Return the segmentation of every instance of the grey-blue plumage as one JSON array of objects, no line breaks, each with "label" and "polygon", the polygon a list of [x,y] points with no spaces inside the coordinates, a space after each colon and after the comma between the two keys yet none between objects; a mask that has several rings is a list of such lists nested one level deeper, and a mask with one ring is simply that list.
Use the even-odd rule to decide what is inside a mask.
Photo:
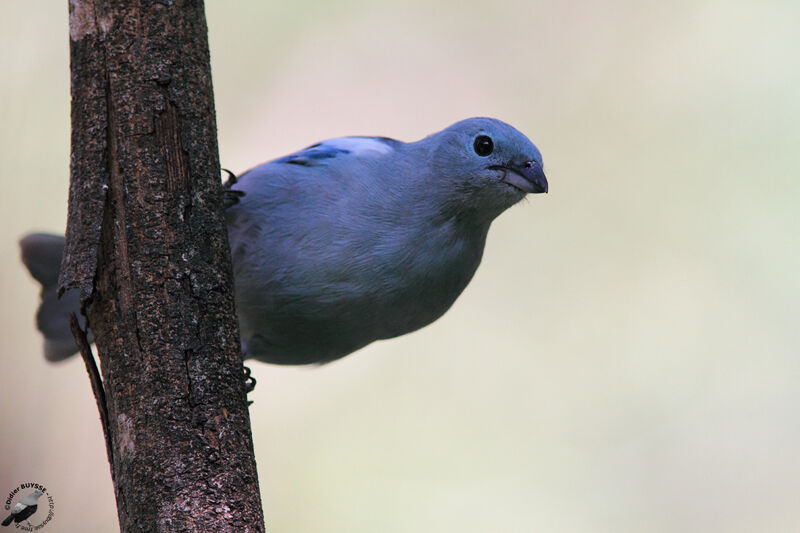
[{"label": "grey-blue plumage", "polygon": [[518,130],[495,119],[475,118],[462,121],[417,142],[407,143],[381,137],[345,137],[322,142],[290,155],[267,162],[241,175],[231,189],[245,194],[226,211],[234,270],[237,308],[245,357],[278,364],[322,363],[340,358],[376,340],[395,337],[421,328],[439,318],[463,291],[480,263],[489,226],[498,215],[529,193],[547,192],[540,151]]}]

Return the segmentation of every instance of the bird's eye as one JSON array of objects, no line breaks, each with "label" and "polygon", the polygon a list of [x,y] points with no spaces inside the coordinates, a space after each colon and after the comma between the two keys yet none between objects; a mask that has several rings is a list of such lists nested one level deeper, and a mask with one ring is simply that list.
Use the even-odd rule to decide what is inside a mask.
[{"label": "bird's eye", "polygon": [[491,138],[485,135],[480,135],[475,138],[474,145],[474,149],[477,155],[483,157],[487,156],[491,154],[493,150],[493,142]]}]

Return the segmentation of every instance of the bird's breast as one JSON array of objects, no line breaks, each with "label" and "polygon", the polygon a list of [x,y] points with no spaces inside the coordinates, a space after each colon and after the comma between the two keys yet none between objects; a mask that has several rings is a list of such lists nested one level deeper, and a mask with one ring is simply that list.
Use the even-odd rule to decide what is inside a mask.
[{"label": "bird's breast", "polygon": [[378,325],[377,338],[390,338],[416,330],[436,320],[449,309],[471,280],[481,260],[486,235],[460,234],[454,237],[447,227],[441,232],[432,231],[424,238],[407,247],[405,253],[397,257],[391,265],[385,265],[384,295],[377,302],[376,316],[383,317]]}]

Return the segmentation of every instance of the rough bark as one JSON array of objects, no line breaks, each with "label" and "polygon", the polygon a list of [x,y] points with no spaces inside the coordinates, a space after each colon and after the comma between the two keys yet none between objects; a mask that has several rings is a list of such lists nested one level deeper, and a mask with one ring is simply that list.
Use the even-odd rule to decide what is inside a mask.
[{"label": "rough bark", "polygon": [[[206,26],[202,1],[176,0],[170,2],[107,0],[70,0],[70,39],[72,106],[72,156],[67,243],[61,271],[60,290],[78,290],[97,346],[102,378],[93,377],[105,430],[121,531],[264,531],[234,304],[231,263],[221,203],[220,173]],[[85,339],[81,346],[87,365],[93,364]]]}]

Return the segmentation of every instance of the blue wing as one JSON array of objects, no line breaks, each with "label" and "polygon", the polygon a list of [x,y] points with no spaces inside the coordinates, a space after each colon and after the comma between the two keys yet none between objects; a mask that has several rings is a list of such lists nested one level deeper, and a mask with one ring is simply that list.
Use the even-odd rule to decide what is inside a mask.
[{"label": "blue wing", "polygon": [[339,155],[351,153],[345,149],[336,148],[332,146],[325,146],[319,143],[289,155],[273,160],[272,163],[283,163],[300,165],[305,166],[312,166],[315,161],[333,158]]},{"label": "blue wing", "polygon": [[379,157],[391,153],[404,143],[386,137],[342,137],[319,142],[291,154],[272,160],[250,169],[238,176],[226,171],[230,174],[229,178],[224,184],[225,191],[224,204],[226,210],[239,203],[242,196],[248,193],[246,191],[264,187],[263,178],[270,178],[267,183],[271,185],[279,185],[282,177],[294,176],[296,180],[298,175],[319,176],[318,172],[325,170],[326,176],[330,177],[330,163],[343,168],[363,158]]},{"label": "blue wing", "polygon": [[325,161],[341,157],[350,154],[359,155],[367,152],[388,153],[393,150],[398,141],[383,137],[342,137],[319,142],[299,151],[274,160],[269,163],[288,164],[306,166],[314,166]]}]

